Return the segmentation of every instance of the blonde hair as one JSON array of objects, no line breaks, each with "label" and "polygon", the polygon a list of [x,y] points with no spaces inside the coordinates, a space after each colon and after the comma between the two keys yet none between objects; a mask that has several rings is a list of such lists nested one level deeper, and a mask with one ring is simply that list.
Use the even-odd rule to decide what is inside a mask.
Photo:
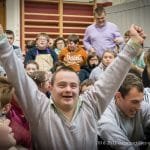
[{"label": "blonde hair", "polygon": [[49,43],[49,35],[46,33],[40,33],[38,34],[37,35],[35,41],[36,41],[41,37],[45,37]]},{"label": "blonde hair", "polygon": [[106,53],[109,53],[113,55],[114,57],[114,59],[117,55],[115,52],[110,49],[106,49],[102,55],[102,60],[103,58]]},{"label": "blonde hair", "polygon": [[39,88],[44,82],[46,82],[47,81],[46,76],[47,74],[48,76],[48,72],[39,70],[38,71],[34,71],[30,76],[35,82]]},{"label": "blonde hair", "polygon": [[0,77],[0,109],[2,109],[6,104],[10,103],[11,100],[13,96],[14,92],[14,88],[11,83],[10,83],[6,77]]}]

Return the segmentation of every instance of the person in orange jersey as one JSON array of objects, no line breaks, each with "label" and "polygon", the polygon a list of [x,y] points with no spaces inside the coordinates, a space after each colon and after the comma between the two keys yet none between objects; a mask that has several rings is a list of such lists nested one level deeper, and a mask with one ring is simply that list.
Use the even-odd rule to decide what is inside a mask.
[{"label": "person in orange jersey", "polygon": [[58,57],[60,61],[64,62],[65,65],[71,67],[74,71],[79,72],[80,70],[80,66],[86,64],[87,54],[87,52],[80,46],[79,45],[79,36],[78,36],[74,34],[68,36],[67,47],[65,47],[65,48],[60,51],[62,52],[60,52]]}]

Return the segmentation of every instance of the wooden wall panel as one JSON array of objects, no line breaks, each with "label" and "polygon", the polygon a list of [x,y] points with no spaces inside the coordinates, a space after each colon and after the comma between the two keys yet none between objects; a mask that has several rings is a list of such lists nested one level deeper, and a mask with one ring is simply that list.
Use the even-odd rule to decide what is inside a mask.
[{"label": "wooden wall panel", "polygon": [[37,34],[41,32],[45,32],[50,35],[50,37],[54,38],[54,39],[59,36],[64,36],[62,37],[66,38],[71,34],[75,34],[79,35],[81,40],[81,45],[85,30],[89,25],[93,23],[93,9],[95,6],[96,0],[93,1],[93,3],[81,3],[63,2],[63,0],[21,0],[21,11],[22,15],[21,22],[22,31],[21,36],[22,49],[24,49],[26,41],[30,40],[34,40]]},{"label": "wooden wall panel", "polygon": [[21,8],[24,10],[22,20],[23,25],[24,23],[24,27],[22,31],[22,34],[24,38],[22,38],[22,49],[25,49],[25,43],[29,40],[35,40],[36,35],[39,33],[44,32],[48,34],[49,34],[49,36],[54,38],[57,36],[59,36],[59,22],[58,5],[58,1],[52,2],[29,0],[22,0],[22,6],[25,8]]}]

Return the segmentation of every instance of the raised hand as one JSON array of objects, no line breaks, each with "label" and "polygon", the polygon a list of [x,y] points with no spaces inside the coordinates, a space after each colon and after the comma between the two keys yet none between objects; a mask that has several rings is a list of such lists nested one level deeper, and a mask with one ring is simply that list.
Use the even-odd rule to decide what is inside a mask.
[{"label": "raised hand", "polygon": [[130,38],[137,43],[142,44],[143,44],[145,37],[146,39],[146,34],[145,34],[143,29],[139,26],[132,24],[129,30],[130,32]]}]

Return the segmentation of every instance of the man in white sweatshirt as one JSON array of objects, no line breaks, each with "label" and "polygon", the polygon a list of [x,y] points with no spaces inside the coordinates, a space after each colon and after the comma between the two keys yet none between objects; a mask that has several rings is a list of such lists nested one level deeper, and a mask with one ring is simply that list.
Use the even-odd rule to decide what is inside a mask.
[{"label": "man in white sweatshirt", "polygon": [[0,59],[3,64],[4,68],[9,79],[15,88],[18,99],[21,106],[30,124],[32,135],[32,141],[33,149],[38,150],[57,150],[61,149],[66,150],[93,150],[97,149],[97,122],[116,92],[126,75],[129,70],[132,60],[136,55],[139,51],[144,40],[145,35],[143,29],[138,26],[132,25],[130,29],[132,35],[131,39],[125,47],[123,51],[119,54],[113,62],[106,70],[101,79],[96,82],[92,88],[80,96],[79,95],[79,80],[78,76],[74,71],[67,68],[62,68],[55,72],[52,78],[51,83],[51,96],[50,100],[42,93],[38,89],[36,85],[32,79],[27,75],[22,63],[18,61],[16,54],[13,52],[13,48],[9,44],[6,37],[3,33],[2,27],[0,25]]}]

